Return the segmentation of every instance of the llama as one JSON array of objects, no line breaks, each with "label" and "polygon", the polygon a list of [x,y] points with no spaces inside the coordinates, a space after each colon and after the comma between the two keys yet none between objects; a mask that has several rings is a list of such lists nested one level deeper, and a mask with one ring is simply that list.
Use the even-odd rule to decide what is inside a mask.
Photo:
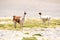
[{"label": "llama", "polygon": [[42,16],[42,15],[41,11],[39,14],[41,19],[43,22],[43,24],[47,23],[45,22],[48,21],[48,26],[50,23],[50,17],[48,16]]},{"label": "llama", "polygon": [[21,20],[21,16],[13,16],[14,26],[16,29],[16,23],[19,23],[22,28],[24,23],[26,12],[24,12],[24,14]]}]

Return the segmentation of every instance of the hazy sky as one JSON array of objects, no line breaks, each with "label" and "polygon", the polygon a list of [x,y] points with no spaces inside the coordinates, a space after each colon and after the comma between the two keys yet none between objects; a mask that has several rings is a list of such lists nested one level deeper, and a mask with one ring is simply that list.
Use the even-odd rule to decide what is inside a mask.
[{"label": "hazy sky", "polygon": [[8,16],[19,15],[20,16],[21,15],[22,16],[25,10],[27,13],[27,17],[39,17],[38,13],[40,12],[44,15],[49,15],[53,17],[60,17],[60,0],[0,0],[0,16]]}]

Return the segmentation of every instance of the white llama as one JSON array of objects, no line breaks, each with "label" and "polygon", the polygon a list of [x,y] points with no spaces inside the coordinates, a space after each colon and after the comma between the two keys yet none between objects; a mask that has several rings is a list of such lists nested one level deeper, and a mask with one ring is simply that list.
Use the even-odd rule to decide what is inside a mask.
[{"label": "white llama", "polygon": [[42,16],[42,15],[41,11],[39,14],[41,19],[43,22],[43,24],[47,23],[45,22],[48,21],[48,26],[50,23],[50,17],[48,16]]}]

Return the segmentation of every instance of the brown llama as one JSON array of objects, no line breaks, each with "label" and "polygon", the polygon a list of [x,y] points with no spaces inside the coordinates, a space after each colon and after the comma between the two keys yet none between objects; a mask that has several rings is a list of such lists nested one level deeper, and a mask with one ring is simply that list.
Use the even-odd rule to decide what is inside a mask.
[{"label": "brown llama", "polygon": [[21,28],[22,27],[23,27],[24,22],[25,18],[26,12],[24,12],[24,15],[22,19],[21,20],[21,16],[13,16],[14,27],[16,28],[16,23],[19,23]]}]

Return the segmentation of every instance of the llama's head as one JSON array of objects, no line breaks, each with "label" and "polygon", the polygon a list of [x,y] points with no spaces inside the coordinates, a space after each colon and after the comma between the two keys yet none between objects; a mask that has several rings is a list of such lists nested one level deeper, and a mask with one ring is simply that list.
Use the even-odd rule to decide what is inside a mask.
[{"label": "llama's head", "polygon": [[39,11],[39,15],[42,15],[41,11],[40,13]]},{"label": "llama's head", "polygon": [[24,12],[24,15],[26,15],[26,12]]}]

